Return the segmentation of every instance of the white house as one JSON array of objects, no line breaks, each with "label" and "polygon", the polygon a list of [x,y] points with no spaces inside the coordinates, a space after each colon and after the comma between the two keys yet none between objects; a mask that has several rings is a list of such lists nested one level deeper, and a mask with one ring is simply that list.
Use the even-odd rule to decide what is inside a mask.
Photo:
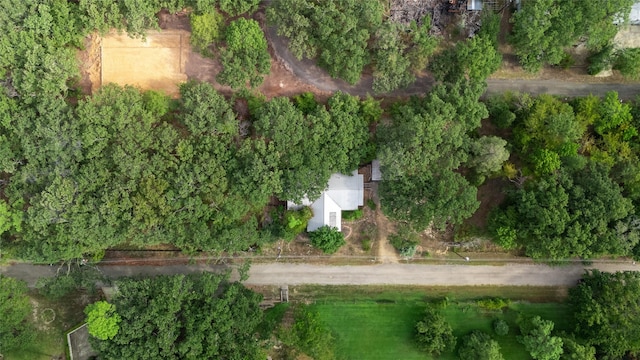
[{"label": "white house", "polygon": [[303,198],[302,203],[298,204],[288,201],[286,208],[296,210],[304,206],[310,206],[314,216],[308,221],[307,228],[308,232],[314,231],[325,225],[331,226],[341,230],[341,219],[342,211],[357,210],[359,206],[363,206],[364,198],[364,182],[363,175],[359,174],[356,169],[351,175],[337,174],[333,174],[329,180],[326,190],[321,194],[319,198],[312,202],[307,197]]}]

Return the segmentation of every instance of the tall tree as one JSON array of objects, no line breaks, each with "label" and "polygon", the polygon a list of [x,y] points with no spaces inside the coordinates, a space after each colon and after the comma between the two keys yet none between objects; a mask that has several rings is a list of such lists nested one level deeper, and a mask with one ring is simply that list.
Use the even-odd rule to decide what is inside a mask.
[{"label": "tall tree", "polygon": [[189,275],[161,276],[151,279],[136,280],[126,279],[117,281],[118,291],[111,302],[115,305],[116,313],[121,319],[120,328],[114,338],[101,340],[94,337],[90,338],[93,347],[104,359],[163,358],[211,358],[259,359],[262,355],[254,336],[257,325],[261,322],[262,312],[259,307],[261,296],[245,288],[240,283],[228,283],[228,274],[222,275],[206,273],[199,275]]},{"label": "tall tree", "polygon": [[0,354],[10,350],[18,348],[25,345],[33,336],[33,330],[28,322],[28,317],[32,314],[31,304],[26,293],[26,283],[0,274],[0,315],[3,319],[0,322]]},{"label": "tall tree", "polygon": [[621,359],[627,354],[632,354],[640,352],[640,329],[634,320],[640,315],[640,305],[637,300],[640,293],[640,275],[636,272],[605,273],[593,270],[584,275],[582,280],[577,287],[571,289],[569,298],[577,328],[577,334],[596,347],[598,359]]}]

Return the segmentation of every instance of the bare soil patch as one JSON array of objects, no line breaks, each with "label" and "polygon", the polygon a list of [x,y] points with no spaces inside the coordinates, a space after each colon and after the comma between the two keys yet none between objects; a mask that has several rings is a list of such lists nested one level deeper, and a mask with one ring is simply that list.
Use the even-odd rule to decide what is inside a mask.
[{"label": "bare soil patch", "polygon": [[111,33],[102,39],[101,54],[101,84],[115,83],[121,85],[133,85],[145,90],[151,89],[160,90],[173,97],[177,97],[179,93],[178,85],[188,79],[185,70],[186,61],[191,51],[189,41],[189,33],[183,30],[168,30],[164,31],[150,31],[144,39],[132,39],[125,34]]},{"label": "bare soil patch", "polygon": [[[81,65],[81,77],[78,84],[84,93],[89,94],[94,92],[103,84],[111,83],[136,86],[144,90],[150,89],[163,91],[172,97],[177,97],[180,83],[192,79],[211,83],[216,89],[229,96],[232,92],[230,87],[217,83],[216,78],[222,67],[217,59],[207,58],[191,50],[190,42],[190,29],[188,13],[183,11],[172,15],[164,11],[159,14],[160,31],[149,31],[145,39],[133,39],[124,34],[113,32],[103,38],[94,33],[85,40],[84,49],[78,53],[78,59]],[[268,50],[272,56],[271,68],[262,85],[256,89],[269,99],[278,96],[290,96],[304,92],[312,92],[326,98],[330,92],[323,92],[297,78],[275,54],[270,41]],[[265,29],[266,26],[263,9],[253,16]],[[215,57],[218,52],[213,48]]]}]

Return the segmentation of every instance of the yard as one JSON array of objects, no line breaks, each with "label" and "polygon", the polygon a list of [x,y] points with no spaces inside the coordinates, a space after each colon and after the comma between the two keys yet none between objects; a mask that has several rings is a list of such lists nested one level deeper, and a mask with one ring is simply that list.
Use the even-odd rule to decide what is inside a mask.
[{"label": "yard", "polygon": [[[420,318],[424,308],[433,297],[443,296],[440,292],[428,296],[429,292],[406,289],[395,292],[388,290],[375,293],[364,293],[352,291],[349,300],[333,295],[316,301],[312,306],[333,332],[336,339],[336,354],[338,359],[421,359],[430,358],[418,350],[413,341],[413,326]],[[534,303],[524,300],[513,302],[506,311],[487,311],[478,307],[473,299],[481,297],[482,288],[471,289],[448,290],[449,305],[443,312],[458,338],[474,330],[481,330],[488,333],[499,342],[504,357],[511,360],[530,359],[528,354],[516,338],[518,334],[516,322],[519,313],[530,315],[539,315],[545,319],[555,321],[555,331],[571,330],[568,315],[568,305],[557,302]],[[510,330],[508,336],[498,337],[492,330],[492,322],[497,318],[503,319],[509,324]],[[530,300],[558,299],[550,289],[541,289],[543,294],[538,298],[536,288],[527,288],[531,296]],[[529,297],[516,289],[506,289],[506,294],[512,294],[516,299]],[[457,359],[457,354],[453,351],[442,354],[438,359]],[[497,288],[487,288],[485,294],[496,295]]]}]

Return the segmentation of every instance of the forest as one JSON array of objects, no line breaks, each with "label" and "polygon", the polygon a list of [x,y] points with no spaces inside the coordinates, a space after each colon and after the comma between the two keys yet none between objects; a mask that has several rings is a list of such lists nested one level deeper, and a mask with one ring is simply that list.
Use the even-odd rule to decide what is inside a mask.
[{"label": "forest", "polygon": [[[299,36],[289,42],[295,56],[315,57],[330,74],[356,82],[377,51],[400,51],[408,69],[429,69],[439,82],[428,93],[405,100],[388,100],[386,105],[371,97],[361,98],[338,92],[320,102],[310,93],[269,99],[250,88],[261,82],[259,75],[238,71],[252,67],[235,62],[246,54],[255,65],[253,45],[266,50],[263,33],[242,45],[242,34],[255,34],[257,24],[237,15],[257,10],[255,1],[204,2],[164,1],[143,3],[48,0],[24,3],[5,0],[1,52],[0,137],[2,252],[10,257],[46,262],[90,257],[99,261],[105,249],[124,244],[141,247],[168,243],[186,252],[208,251],[234,253],[284,237],[290,239],[304,228],[302,214],[265,215],[264,209],[272,197],[292,201],[319,196],[332,173],[347,173],[379,157],[384,175],[380,191],[383,212],[400,224],[399,232],[409,237],[424,230],[461,226],[478,208],[477,191],[488,179],[505,178],[506,200],[491,213],[485,232],[501,247],[540,260],[640,255],[639,222],[635,214],[640,196],[637,141],[640,111],[636,102],[621,102],[614,91],[603,97],[563,99],[548,95],[505,94],[480,101],[487,77],[500,66],[496,16],[484,15],[485,26],[472,38],[434,53],[435,39],[428,34],[429,18],[399,30],[383,16],[383,6],[374,1],[358,8],[353,1],[333,0],[321,17],[314,2],[279,0],[267,7],[267,17],[284,35]],[[192,25],[208,13],[220,27],[200,27],[219,34],[193,46],[206,53],[206,44],[226,39],[220,56],[229,60],[219,75],[239,90],[231,96],[219,93],[210,84],[190,81],[181,85],[178,100],[155,91],[109,85],[89,96],[78,91],[76,54],[84,34],[116,28],[138,37],[157,25],[155,14],[161,7],[173,12],[185,7],[192,9]],[[333,53],[350,54],[336,42],[324,43],[317,39],[357,39],[335,32],[350,29],[363,35],[359,55],[344,56],[345,65]],[[374,76],[380,85],[397,75],[382,76],[380,68],[404,68],[374,61]],[[318,24],[291,20],[301,5]],[[352,27],[330,28],[338,23],[332,17],[355,22]],[[248,103],[248,115],[234,111],[237,101]],[[600,39],[596,29],[588,28],[576,32]],[[609,9],[608,14],[627,5],[622,2]],[[389,44],[404,44],[401,49],[391,49]],[[408,43],[393,40],[399,33]],[[306,33],[295,26],[308,26]]]}]

